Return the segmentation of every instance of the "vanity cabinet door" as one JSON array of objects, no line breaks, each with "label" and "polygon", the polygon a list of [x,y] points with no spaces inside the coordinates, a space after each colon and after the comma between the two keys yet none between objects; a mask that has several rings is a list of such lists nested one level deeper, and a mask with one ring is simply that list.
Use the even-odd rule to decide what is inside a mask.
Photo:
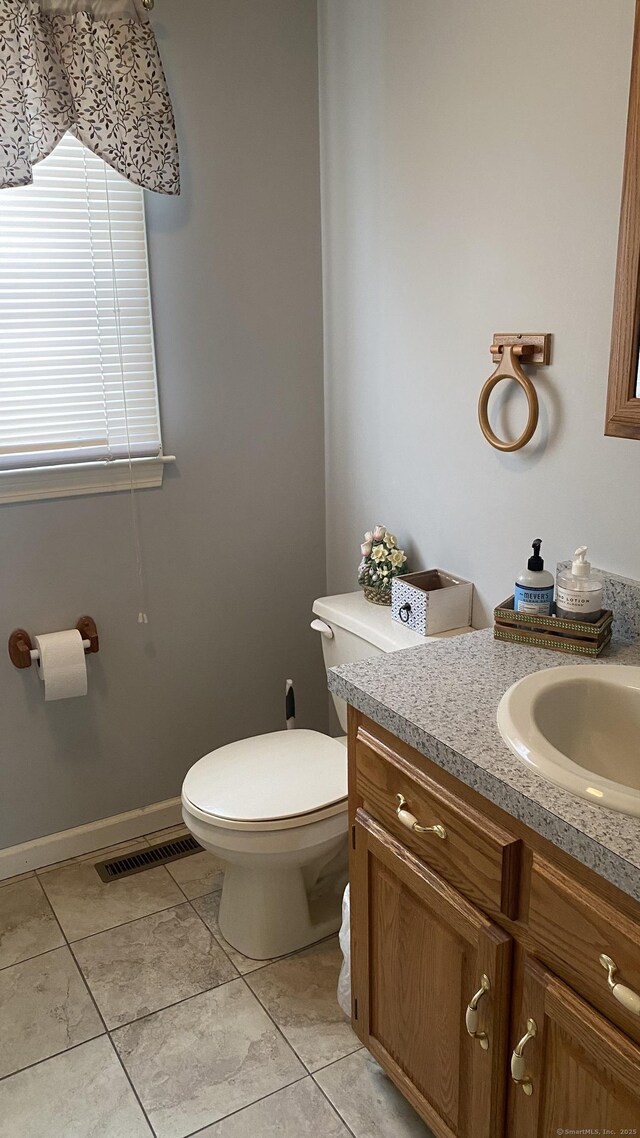
[{"label": "vanity cabinet door", "polygon": [[509,1096],[509,1135],[513,1138],[547,1138],[557,1134],[640,1135],[640,1048],[559,980],[547,972],[536,962],[529,959],[525,965],[519,1010],[513,1022],[517,1036],[511,1043],[515,1047],[520,1043],[521,1058],[517,1058],[512,1070],[519,1082],[512,1081]]},{"label": "vanity cabinet door", "polygon": [[[357,1033],[438,1138],[497,1138],[503,1133],[506,1084],[511,941],[506,934],[422,862],[382,826],[360,808],[352,833],[351,887],[353,1024]],[[474,1038],[467,1029],[467,1008],[475,995],[478,1011],[468,1019]]]}]

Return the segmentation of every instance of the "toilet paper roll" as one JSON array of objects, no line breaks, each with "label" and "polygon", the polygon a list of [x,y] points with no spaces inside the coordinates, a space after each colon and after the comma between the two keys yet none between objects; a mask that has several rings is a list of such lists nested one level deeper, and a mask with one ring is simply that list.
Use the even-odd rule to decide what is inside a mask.
[{"label": "toilet paper roll", "polygon": [[39,654],[36,669],[45,689],[45,702],[86,695],[87,691],[87,678],[86,659],[81,635],[77,628],[35,637],[35,646]]}]

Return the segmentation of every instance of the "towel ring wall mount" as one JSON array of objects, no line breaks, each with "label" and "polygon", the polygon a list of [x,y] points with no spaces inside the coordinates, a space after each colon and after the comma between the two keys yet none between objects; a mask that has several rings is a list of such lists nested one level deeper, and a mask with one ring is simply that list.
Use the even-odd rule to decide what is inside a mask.
[{"label": "towel ring wall mount", "polygon": [[[488,442],[497,449],[504,452],[512,452],[522,448],[531,440],[538,424],[539,410],[538,396],[533,381],[524,371],[520,362],[521,359],[534,364],[547,365],[550,361],[551,334],[511,334],[495,333],[490,349],[493,359],[498,365],[482,387],[478,405],[478,415],[481,429]],[[516,381],[525,393],[528,405],[528,418],[523,432],[516,440],[508,441],[499,439],[490,426],[488,414],[489,399],[494,388],[503,379],[511,379]]]}]

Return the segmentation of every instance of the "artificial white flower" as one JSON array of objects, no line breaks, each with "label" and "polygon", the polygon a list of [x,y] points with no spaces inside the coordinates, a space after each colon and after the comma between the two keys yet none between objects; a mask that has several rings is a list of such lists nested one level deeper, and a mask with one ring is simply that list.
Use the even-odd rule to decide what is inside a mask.
[{"label": "artificial white flower", "polygon": [[358,570],[358,583],[366,588],[373,587],[381,595],[390,595],[392,578],[406,571],[407,559],[404,551],[397,548],[397,538],[382,525],[376,525],[373,530],[365,533],[361,551],[362,557]]}]

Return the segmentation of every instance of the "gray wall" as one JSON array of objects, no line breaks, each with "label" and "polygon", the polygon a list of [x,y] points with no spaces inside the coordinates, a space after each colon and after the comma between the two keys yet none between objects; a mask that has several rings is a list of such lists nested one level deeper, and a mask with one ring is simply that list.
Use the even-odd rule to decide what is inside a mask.
[{"label": "gray wall", "polygon": [[[489,623],[492,607],[510,592],[534,537],[541,535],[549,567],[589,542],[595,563],[633,577],[640,577],[638,506],[640,442],[602,437],[634,6],[633,0],[483,0],[320,0],[321,94],[327,415],[329,590],[352,586],[361,532],[379,520],[395,530],[412,554],[414,567],[440,566],[476,580],[475,623]],[[538,371],[542,426],[534,444],[518,454],[501,455],[483,440],[476,418],[477,395],[493,367],[488,350],[493,331],[553,331],[553,366]],[[519,397],[502,406],[500,428],[519,432],[525,419]]]},{"label": "gray wall", "polygon": [[308,627],[312,600],[325,592],[321,292],[315,0],[161,0],[153,17],[177,111],[184,189],[179,201],[148,196],[148,222],[161,403],[165,448],[179,457],[160,490],[140,492],[138,504],[148,579],[148,628],[138,626],[128,494],[115,494],[0,507],[3,636],[20,624],[35,632],[68,628],[83,611],[96,616],[103,650],[89,661],[89,697],[45,705],[35,672],[20,673],[0,654],[0,847],[175,796],[187,768],[202,754],[237,737],[283,727],[283,683],[290,673],[296,679],[300,725],[325,727],[326,701],[319,643]]}]

